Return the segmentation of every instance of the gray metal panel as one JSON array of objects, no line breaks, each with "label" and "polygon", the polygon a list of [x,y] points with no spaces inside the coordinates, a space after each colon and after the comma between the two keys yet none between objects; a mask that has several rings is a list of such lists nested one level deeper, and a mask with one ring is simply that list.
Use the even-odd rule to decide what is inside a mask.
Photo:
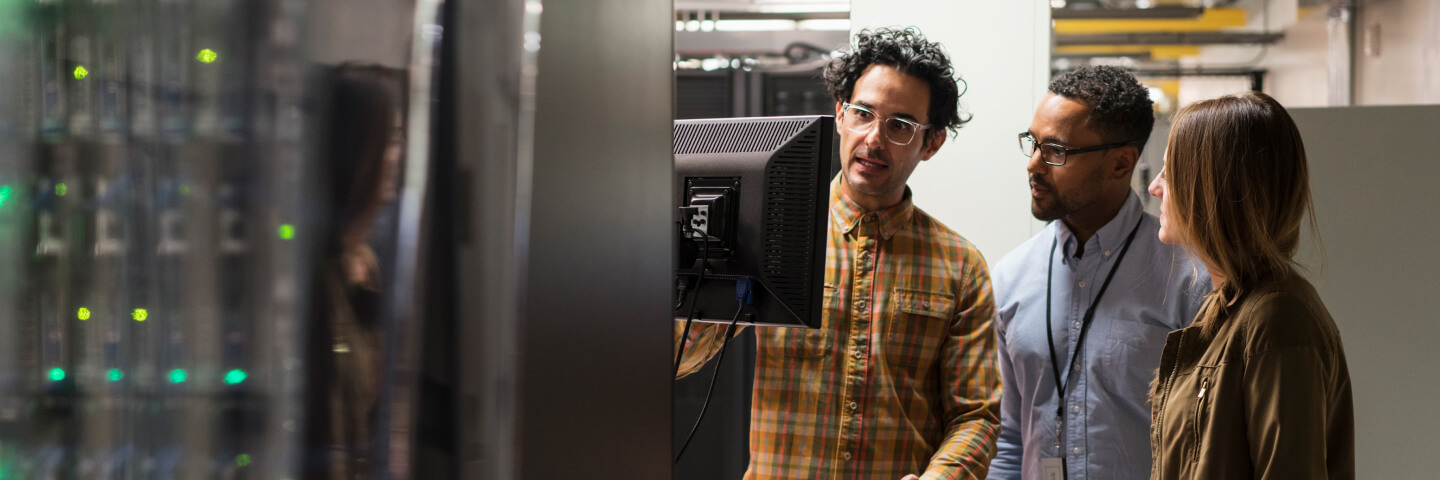
[{"label": "gray metal panel", "polygon": [[455,478],[511,479],[526,478],[521,468],[521,438],[527,424],[520,417],[522,389],[521,371],[529,360],[520,340],[526,262],[526,225],[529,213],[536,54],[533,48],[527,49],[526,39],[538,34],[538,11],[527,11],[524,0],[489,0],[451,4],[455,27],[448,42],[454,75],[452,80],[453,106],[448,111],[456,123],[448,132],[453,136],[455,171],[449,182],[456,190],[450,206],[457,221],[452,231],[456,250],[455,272],[457,321],[450,325],[459,336],[454,353],[460,378],[455,410],[434,415],[454,414],[459,425],[455,448],[460,456]]},{"label": "gray metal panel", "polygon": [[[1312,193],[1327,262],[1310,275],[1342,333],[1353,386],[1355,406],[1357,478],[1429,479],[1440,469],[1440,443],[1433,433],[1440,430],[1440,413],[1436,413],[1433,400],[1440,397],[1440,385],[1433,381],[1440,368],[1440,350],[1435,347],[1440,331],[1433,299],[1440,288],[1440,250],[1434,247],[1440,228],[1434,208],[1434,184],[1440,177],[1440,164],[1433,161],[1440,144],[1433,130],[1440,122],[1440,107],[1432,106],[1291,109],[1304,141],[1310,169]],[[1301,263],[1319,266],[1312,243],[1302,244]]]},{"label": "gray metal panel", "polygon": [[661,0],[546,0],[542,17],[536,104],[533,192],[523,318],[521,476],[532,479],[584,478],[664,479],[670,476],[672,320],[668,311],[672,278],[671,186],[672,182],[672,2]]}]

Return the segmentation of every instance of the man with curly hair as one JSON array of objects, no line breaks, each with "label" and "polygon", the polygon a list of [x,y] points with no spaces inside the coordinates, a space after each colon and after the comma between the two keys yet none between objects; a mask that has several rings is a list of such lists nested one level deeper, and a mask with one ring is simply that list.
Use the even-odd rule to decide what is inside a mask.
[{"label": "man with curly hair", "polygon": [[1207,273],[1181,249],[1157,241],[1158,219],[1144,212],[1130,185],[1133,170],[1153,127],[1154,116],[1147,90],[1130,73],[1115,67],[1083,67],[1053,79],[1027,131],[1018,134],[1019,151],[1028,158],[1032,214],[1050,225],[997,263],[994,274],[997,309],[996,329],[1003,386],[1001,438],[989,479],[1138,479],[1150,476],[1148,388],[1169,332],[1189,325],[1211,285]]},{"label": "man with curly hair", "polygon": [[[993,331],[994,306],[985,262],[972,244],[913,205],[906,182],[918,164],[931,158],[963,122],[958,105],[959,90],[948,55],[913,29],[884,29],[857,33],[852,50],[826,67],[823,78],[836,102],[837,129],[841,140],[842,172],[832,181],[822,328],[815,330],[757,327],[758,346],[751,418],[749,479],[983,479],[998,437],[998,390]],[[704,325],[690,337],[681,375],[698,370],[723,343],[725,325]]]}]

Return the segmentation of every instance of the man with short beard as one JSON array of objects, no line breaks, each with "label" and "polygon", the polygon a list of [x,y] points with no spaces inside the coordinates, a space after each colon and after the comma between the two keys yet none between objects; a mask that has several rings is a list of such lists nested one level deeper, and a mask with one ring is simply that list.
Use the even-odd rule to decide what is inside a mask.
[{"label": "man with short beard", "polygon": [[1123,69],[1103,67],[1083,67],[1054,79],[1028,130],[1019,134],[1019,151],[1027,157],[1033,216],[1051,224],[998,262],[993,272],[997,309],[996,330],[1003,387],[1001,436],[989,479],[1148,479],[1150,467],[1148,389],[1168,333],[1190,324],[1211,284],[1207,274],[1183,250],[1157,241],[1158,220],[1145,212],[1130,185],[1134,168],[1153,126],[1154,116],[1147,89]]}]

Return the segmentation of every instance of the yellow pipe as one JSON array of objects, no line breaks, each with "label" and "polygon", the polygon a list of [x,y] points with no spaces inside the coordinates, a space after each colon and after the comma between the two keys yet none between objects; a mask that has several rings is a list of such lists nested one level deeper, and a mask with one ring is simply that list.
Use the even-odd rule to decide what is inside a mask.
[{"label": "yellow pipe", "polygon": [[1187,56],[1199,55],[1200,47],[1188,45],[1065,45],[1055,47],[1054,53],[1058,54],[1081,55],[1100,55],[1111,54],[1116,55],[1142,53],[1149,53],[1152,59],[1163,60],[1172,60]]},{"label": "yellow pipe", "polygon": [[1054,20],[1054,33],[1059,34],[1140,33],[1138,32],[1177,32],[1216,31],[1233,27],[1242,27],[1246,25],[1246,13],[1244,9],[1228,8],[1206,8],[1200,17],[1192,19],[1068,19]]}]

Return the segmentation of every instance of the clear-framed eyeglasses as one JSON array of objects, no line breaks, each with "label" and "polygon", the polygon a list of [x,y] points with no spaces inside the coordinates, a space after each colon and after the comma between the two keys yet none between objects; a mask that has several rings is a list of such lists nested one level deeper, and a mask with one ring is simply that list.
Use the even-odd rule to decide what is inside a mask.
[{"label": "clear-framed eyeglasses", "polygon": [[1019,137],[1019,142],[1022,154],[1027,158],[1033,158],[1037,149],[1041,152],[1043,161],[1047,164],[1055,166],[1065,166],[1068,155],[1086,153],[1111,149],[1125,146],[1134,145],[1141,141],[1140,139],[1081,148],[1070,148],[1054,143],[1039,143],[1030,132],[1020,132]]},{"label": "clear-framed eyeglasses", "polygon": [[932,126],[893,116],[880,116],[868,108],[843,102],[840,122],[846,129],[859,134],[868,134],[876,124],[881,125],[882,135],[889,142],[898,145],[909,145],[914,139],[917,132],[928,129]]}]

